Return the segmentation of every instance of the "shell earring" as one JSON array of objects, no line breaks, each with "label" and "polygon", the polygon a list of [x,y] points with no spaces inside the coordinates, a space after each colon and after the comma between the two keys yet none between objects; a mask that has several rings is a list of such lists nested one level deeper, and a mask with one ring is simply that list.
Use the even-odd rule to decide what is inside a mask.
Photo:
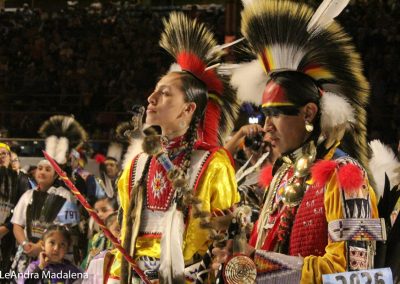
[{"label": "shell earring", "polygon": [[311,133],[314,129],[314,128],[313,124],[307,121],[305,121],[305,128],[308,133]]}]

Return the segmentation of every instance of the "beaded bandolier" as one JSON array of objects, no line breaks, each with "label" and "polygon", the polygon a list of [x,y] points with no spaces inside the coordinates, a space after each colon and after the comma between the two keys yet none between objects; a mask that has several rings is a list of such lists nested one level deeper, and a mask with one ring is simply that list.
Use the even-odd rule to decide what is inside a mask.
[{"label": "beaded bandolier", "polygon": [[[282,114],[289,116],[298,114],[299,108],[312,101],[319,109],[312,125],[305,120],[305,130],[311,135],[304,143],[288,153],[282,153],[271,170],[262,171],[273,175],[263,180],[272,180],[266,191],[263,208],[250,240],[250,244],[256,247],[255,260],[258,272],[257,281],[261,283],[278,283],[320,283],[322,275],[350,270],[368,269],[372,267],[373,241],[385,239],[380,219],[377,219],[376,199],[364,168],[367,164],[366,119],[365,107],[368,100],[368,84],[362,73],[361,61],[349,37],[334,19],[347,6],[347,1],[335,1],[325,0],[315,12],[308,5],[289,1],[244,1],[244,10],[242,14],[242,33],[248,42],[250,52],[257,60],[242,64],[232,75],[232,84],[238,89],[238,95],[242,100],[249,101],[261,106],[267,118]],[[296,84],[308,87],[302,91],[295,90]],[[339,144],[345,152],[338,149]]]}]

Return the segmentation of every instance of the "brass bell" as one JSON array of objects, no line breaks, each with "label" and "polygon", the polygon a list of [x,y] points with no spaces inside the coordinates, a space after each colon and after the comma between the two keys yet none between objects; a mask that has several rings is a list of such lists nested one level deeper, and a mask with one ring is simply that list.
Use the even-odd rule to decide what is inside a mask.
[{"label": "brass bell", "polygon": [[316,149],[313,141],[311,141],[305,148],[304,146],[303,154],[296,162],[294,166],[294,175],[299,178],[307,176],[309,172],[309,170],[313,163],[316,157]]},{"label": "brass bell", "polygon": [[313,157],[308,156],[304,156],[300,158],[299,159],[295,164],[294,175],[297,177],[303,177],[307,175],[310,167],[313,162],[313,159],[309,159]]},{"label": "brass bell", "polygon": [[282,200],[284,204],[289,206],[292,207],[296,206],[300,203],[302,199],[304,194],[304,189],[300,179],[296,179],[291,183],[286,185],[284,189],[284,192],[282,196]]}]

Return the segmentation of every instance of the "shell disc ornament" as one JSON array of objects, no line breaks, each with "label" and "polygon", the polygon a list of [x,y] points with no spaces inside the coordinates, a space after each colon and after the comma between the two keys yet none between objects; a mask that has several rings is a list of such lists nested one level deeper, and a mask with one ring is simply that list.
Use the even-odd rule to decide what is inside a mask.
[{"label": "shell disc ornament", "polygon": [[252,284],[256,282],[256,278],[257,274],[256,266],[252,259],[245,255],[236,255],[229,259],[224,268],[223,275],[225,283],[232,284]]}]

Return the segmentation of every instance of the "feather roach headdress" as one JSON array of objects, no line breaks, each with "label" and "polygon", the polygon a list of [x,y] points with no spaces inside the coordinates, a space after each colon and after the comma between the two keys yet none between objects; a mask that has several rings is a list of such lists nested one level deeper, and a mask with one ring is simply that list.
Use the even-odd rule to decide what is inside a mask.
[{"label": "feather roach headdress", "polygon": [[65,164],[68,150],[80,147],[88,140],[88,135],[79,122],[76,121],[73,116],[56,115],[51,117],[43,123],[38,132],[42,137],[46,139],[46,152],[52,157],[60,164]]},{"label": "feather roach headdress", "polygon": [[229,134],[233,128],[233,123],[237,116],[239,109],[239,105],[235,95],[229,83],[229,78],[219,75],[216,69],[221,56],[223,47],[218,46],[213,34],[205,25],[195,20],[191,20],[182,13],[173,12],[168,19],[164,19],[164,31],[161,36],[160,45],[162,47],[174,57],[177,63],[174,67],[175,71],[186,71],[190,73],[206,85],[208,92],[208,100],[205,114],[202,118],[199,133],[200,139],[207,143],[214,145],[222,144],[225,136]]},{"label": "feather roach headdress", "polygon": [[252,102],[267,108],[299,107],[293,101],[288,99],[284,92],[275,86],[270,78],[275,74],[279,76],[279,72],[292,71],[304,74],[314,82],[319,93],[318,97],[321,113],[321,120],[320,129],[327,148],[343,138],[346,129],[353,125],[350,135],[343,139],[342,146],[346,152],[358,159],[365,165],[367,164],[366,113],[365,109],[368,99],[369,86],[362,72],[362,65],[359,54],[355,50],[350,38],[334,19],[345,7],[349,1],[324,0],[316,12],[305,4],[287,1],[268,0],[244,1],[245,8],[242,13],[242,32],[248,42],[250,51],[258,60],[245,64],[234,72],[231,83],[238,89],[238,95],[240,99]]}]

